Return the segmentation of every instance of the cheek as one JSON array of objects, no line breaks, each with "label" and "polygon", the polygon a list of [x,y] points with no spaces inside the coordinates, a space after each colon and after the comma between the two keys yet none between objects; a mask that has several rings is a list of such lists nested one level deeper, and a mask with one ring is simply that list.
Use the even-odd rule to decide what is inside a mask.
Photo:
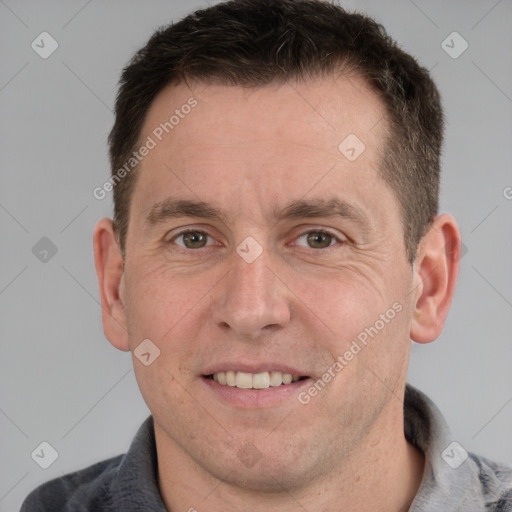
[{"label": "cheek", "polygon": [[[156,266],[150,262],[145,265],[143,260],[137,268],[131,269],[130,276],[126,281],[127,313],[127,321],[131,338],[149,337],[154,338],[155,342],[167,340],[184,324],[191,318],[201,314],[205,303],[205,295],[213,286],[215,282],[215,276],[211,274],[207,276],[203,275],[181,274],[170,270],[166,264]],[[188,332],[189,336],[193,338],[194,333]]]},{"label": "cheek", "polygon": [[386,300],[381,292],[382,284],[371,281],[359,271],[343,268],[322,276],[305,279],[301,276],[293,280],[293,290],[302,305],[302,313],[317,323],[319,330],[324,330],[329,337],[339,341],[348,339],[370,323],[375,321]]},{"label": "cheek", "polygon": [[395,281],[382,278],[378,282],[368,279],[359,272],[343,272],[344,278],[332,279],[327,283],[312,281],[300,291],[305,306],[302,311],[316,327],[315,339],[328,356],[326,368],[330,367],[338,357],[343,357],[351,371],[366,372],[370,368],[385,374],[402,368],[404,354],[408,347],[408,337],[409,307],[402,289],[403,285],[397,275]]},{"label": "cheek", "polygon": [[156,421],[172,434],[178,434],[183,439],[191,435],[190,423],[197,422],[198,405],[196,401],[191,398],[193,391],[183,375],[179,374],[177,370],[170,365],[163,354],[150,366],[146,367],[135,361],[135,373],[140,392]]}]

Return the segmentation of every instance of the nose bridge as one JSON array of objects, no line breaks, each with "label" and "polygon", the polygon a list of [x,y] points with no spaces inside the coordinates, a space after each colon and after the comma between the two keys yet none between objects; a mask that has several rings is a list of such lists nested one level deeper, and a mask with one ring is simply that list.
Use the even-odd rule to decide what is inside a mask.
[{"label": "nose bridge", "polygon": [[238,304],[246,302],[254,306],[266,304],[269,300],[271,295],[269,284],[271,274],[267,266],[269,262],[266,256],[260,255],[256,260],[249,262],[238,256],[234,258],[231,275],[232,280],[231,285],[231,297],[237,300]]},{"label": "nose bridge", "polygon": [[286,297],[282,287],[274,274],[270,269],[272,262],[272,257],[270,253],[262,248],[255,253],[256,248],[251,246],[250,239],[245,245],[243,241],[233,254],[230,264],[230,270],[226,276],[222,295],[218,296],[214,306],[214,320],[218,325],[228,326],[239,334],[250,337],[256,337],[261,330],[269,326],[283,326],[289,319],[289,310]]}]

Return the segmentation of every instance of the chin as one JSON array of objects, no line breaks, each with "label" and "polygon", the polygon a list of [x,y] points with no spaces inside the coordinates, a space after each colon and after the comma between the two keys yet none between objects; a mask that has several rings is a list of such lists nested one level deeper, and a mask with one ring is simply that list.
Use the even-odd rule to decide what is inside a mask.
[{"label": "chin", "polygon": [[256,492],[282,492],[283,488],[290,489],[302,486],[314,477],[315,469],[311,458],[302,447],[285,446],[282,442],[280,449],[268,444],[260,449],[250,442],[242,443],[240,447],[232,452],[233,456],[223,460],[221,453],[210,453],[210,467],[205,469],[218,478],[229,484]]},{"label": "chin", "polygon": [[299,472],[296,468],[288,467],[284,472],[279,465],[268,464],[269,468],[258,465],[252,468],[240,467],[231,467],[231,474],[226,467],[228,475],[224,480],[225,482],[250,491],[270,493],[282,493],[283,489],[289,490],[301,487],[305,481],[311,479],[311,474]]}]

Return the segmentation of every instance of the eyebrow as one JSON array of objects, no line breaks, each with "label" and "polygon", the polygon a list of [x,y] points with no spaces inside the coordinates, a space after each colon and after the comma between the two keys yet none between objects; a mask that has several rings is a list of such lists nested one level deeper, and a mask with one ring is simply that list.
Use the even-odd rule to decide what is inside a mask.
[{"label": "eyebrow", "polygon": [[169,198],[154,204],[149,210],[144,223],[146,231],[158,224],[163,223],[170,219],[185,217],[192,217],[226,221],[226,215],[212,205],[202,201],[196,201]]},{"label": "eyebrow", "polygon": [[327,199],[299,200],[293,201],[281,210],[275,210],[274,214],[277,220],[290,219],[306,218],[327,217],[338,216],[353,222],[358,225],[367,232],[370,226],[370,222],[368,217],[361,208],[345,200],[337,198]]},{"label": "eyebrow", "polygon": [[[292,219],[327,217],[339,216],[353,222],[361,227],[366,233],[370,226],[369,218],[360,207],[339,198],[330,199],[294,200],[281,209],[276,208],[273,215],[277,221]],[[174,218],[191,217],[203,219],[217,220],[227,224],[227,214],[220,209],[208,203],[201,201],[195,201],[180,199],[168,198],[151,206],[145,220],[144,226],[146,230]]]}]

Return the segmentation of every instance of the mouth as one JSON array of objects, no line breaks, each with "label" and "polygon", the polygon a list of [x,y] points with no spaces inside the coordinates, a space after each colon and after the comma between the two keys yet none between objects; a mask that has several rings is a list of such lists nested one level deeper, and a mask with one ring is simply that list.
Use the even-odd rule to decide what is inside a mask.
[{"label": "mouth", "polygon": [[243,389],[264,390],[273,387],[279,387],[288,386],[295,383],[310,378],[306,376],[294,375],[290,373],[285,373],[278,371],[268,371],[257,373],[251,373],[240,371],[231,370],[218,372],[213,374],[205,375],[204,378],[211,380],[223,386]]}]

